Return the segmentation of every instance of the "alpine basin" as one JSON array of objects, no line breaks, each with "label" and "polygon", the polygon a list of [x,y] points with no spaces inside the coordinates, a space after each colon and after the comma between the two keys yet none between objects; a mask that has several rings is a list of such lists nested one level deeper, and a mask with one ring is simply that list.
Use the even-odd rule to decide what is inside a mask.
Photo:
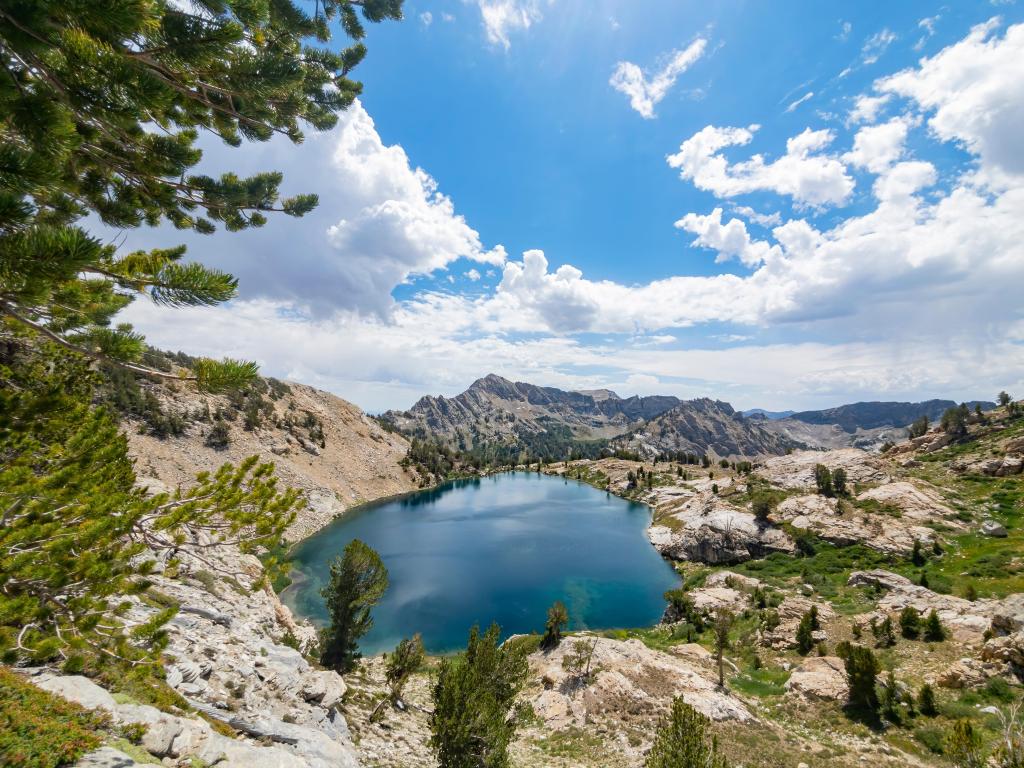
[{"label": "alpine basin", "polygon": [[500,624],[503,636],[543,630],[547,608],[558,599],[568,607],[571,628],[603,629],[648,626],[658,621],[664,607],[663,592],[679,584],[677,575],[646,540],[645,529],[650,521],[650,509],[573,480],[520,472],[451,482],[441,487],[360,507],[349,512],[293,549],[294,583],[283,596],[295,613],[322,625],[327,618],[320,592],[328,576],[330,563],[352,539],[362,539],[380,554],[390,575],[390,588],[373,611],[374,626],[359,645],[366,655],[392,650],[400,639],[419,632],[429,653],[447,653],[464,646],[471,625]]}]

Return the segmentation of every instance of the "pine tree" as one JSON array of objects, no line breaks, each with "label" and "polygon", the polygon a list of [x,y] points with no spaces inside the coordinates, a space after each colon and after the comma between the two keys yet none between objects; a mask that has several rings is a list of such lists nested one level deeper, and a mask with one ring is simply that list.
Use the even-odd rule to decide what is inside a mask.
[{"label": "pine tree", "polygon": [[831,471],[824,464],[817,464],[814,469],[814,473],[815,481],[818,493],[829,498],[834,495],[833,481]]},{"label": "pine tree", "polygon": [[566,607],[561,601],[557,601],[548,608],[544,637],[542,637],[541,648],[550,649],[557,647],[561,641],[562,637],[562,631],[569,619]]},{"label": "pine tree", "polygon": [[564,670],[569,674],[573,689],[581,685],[589,685],[592,678],[596,673],[592,666],[594,653],[599,639],[595,638],[581,638],[573,641],[571,650],[563,656],[562,665]]},{"label": "pine tree", "polygon": [[493,624],[481,637],[477,626],[471,630],[466,651],[441,661],[433,694],[434,710],[430,718],[431,734],[430,744],[437,757],[440,768],[509,768],[508,748],[522,720],[521,714],[515,707],[516,698],[524,685],[528,669],[525,652],[520,646],[499,643],[499,627]]},{"label": "pine tree", "polygon": [[920,633],[920,613],[912,606],[907,606],[902,611],[899,618],[900,628],[902,636],[908,639],[916,639]]},{"label": "pine tree", "polygon": [[386,592],[389,583],[388,572],[377,552],[360,540],[354,539],[345,547],[343,555],[336,557],[330,568],[330,581],[320,592],[325,600],[330,624],[321,631],[320,646],[321,664],[342,674],[351,671],[360,655],[357,642],[373,627],[371,610]]},{"label": "pine tree", "polygon": [[961,438],[967,435],[967,416],[969,415],[964,407],[951,407],[944,412],[941,421],[941,426],[942,430],[954,438]]},{"label": "pine tree", "polygon": [[812,626],[812,619],[809,612],[803,615],[799,623],[796,634],[797,651],[802,655],[806,655],[810,652],[814,645],[813,631]]},{"label": "pine tree", "polygon": [[[212,233],[217,222],[230,231],[261,226],[271,210],[299,217],[317,205],[315,194],[279,200],[280,173],[267,172],[244,178],[230,172],[215,178],[194,171],[203,153],[196,147],[201,131],[213,133],[231,146],[283,135],[296,143],[302,141],[301,123],[322,131],[335,125],[338,112],[352,103],[362,87],[347,76],[365,55],[357,6],[367,22],[401,18],[401,0],[322,0],[311,15],[291,0],[254,3],[242,0],[182,4],[168,0],[118,0],[89,4],[57,0],[6,4],[0,16],[0,46],[5,73],[0,80],[0,314],[6,321],[66,348],[152,376],[176,379],[179,375],[139,365],[143,340],[126,325],[110,326],[115,315],[140,293],[167,307],[221,304],[236,294],[236,280],[226,273],[183,261],[184,247],[120,254],[75,224],[90,213],[111,227],[130,228],[167,222],[178,228]],[[255,379],[255,365],[201,360],[186,377],[211,390],[238,386]],[[338,23],[353,44],[335,53],[325,46]]]},{"label": "pine tree", "polygon": [[417,633],[411,638],[402,639],[396,647],[393,653],[387,656],[386,663],[385,678],[389,688],[389,696],[391,703],[398,704],[401,700],[402,692],[406,683],[411,675],[417,671],[422,664],[425,657],[421,635]]},{"label": "pine tree", "polygon": [[901,697],[899,692],[898,685],[893,672],[890,671],[886,677],[884,695],[882,703],[882,711],[886,719],[894,723],[899,724],[902,719],[900,708]]},{"label": "pine tree", "polygon": [[942,642],[946,637],[946,633],[937,611],[932,609],[925,620],[924,633],[924,640],[931,642]]},{"label": "pine tree", "polygon": [[929,420],[927,415],[923,415],[912,423],[909,429],[909,438],[916,438],[924,436],[928,432],[929,426]]},{"label": "pine tree", "polygon": [[862,646],[855,645],[850,647],[849,652],[845,659],[845,670],[847,674],[849,685],[849,705],[855,709],[870,713],[876,713],[879,705],[876,689],[876,681],[880,668],[877,659],[871,650]]},{"label": "pine tree", "polygon": [[734,615],[729,611],[721,608],[716,611],[712,625],[714,646],[718,675],[718,685],[720,689],[725,689],[724,672],[724,651],[730,648],[730,634],[734,621]]},{"label": "pine tree", "polygon": [[887,648],[896,645],[896,639],[893,624],[891,617],[887,616],[884,620],[873,627],[876,640],[876,647],[881,648]]},{"label": "pine tree", "polygon": [[924,683],[921,688],[918,695],[918,706],[921,714],[927,717],[935,717],[938,713],[934,691],[930,684]]},{"label": "pine tree", "polygon": [[832,476],[832,482],[834,491],[837,496],[844,496],[847,492],[847,475],[845,469],[840,467],[833,471]]},{"label": "pine tree", "polygon": [[[163,626],[175,614],[173,606],[159,612],[143,625],[130,626],[123,615],[127,605],[119,597],[145,592],[157,553],[175,554],[183,541],[203,537],[209,542],[197,559],[214,555],[218,547],[233,545],[250,554],[279,550],[284,530],[292,522],[300,500],[297,491],[279,492],[270,465],[258,464],[258,457],[199,476],[194,488],[148,497],[135,486],[135,474],[126,439],[108,412],[91,404],[97,377],[80,358],[53,347],[0,354],[0,629],[0,659],[8,663],[60,661],[77,670],[90,660],[154,661],[165,642]],[[278,566],[271,557],[269,577],[276,576]]]},{"label": "pine tree", "polygon": [[725,757],[720,753],[716,739],[708,735],[710,720],[684,701],[681,696],[673,700],[671,713],[660,724],[652,747],[645,762],[645,768],[727,768]]}]

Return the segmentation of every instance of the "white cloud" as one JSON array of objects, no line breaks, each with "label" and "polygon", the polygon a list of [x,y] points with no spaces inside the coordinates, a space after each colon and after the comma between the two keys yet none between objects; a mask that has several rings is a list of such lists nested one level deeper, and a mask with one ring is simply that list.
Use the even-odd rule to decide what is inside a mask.
[{"label": "white cloud", "polygon": [[481,12],[483,24],[488,41],[501,46],[508,51],[511,46],[510,33],[514,31],[524,31],[529,29],[532,25],[541,20],[543,16],[539,0],[475,0]]},{"label": "white cloud", "polygon": [[875,122],[880,112],[892,98],[892,94],[884,94],[880,96],[861,95],[856,98],[854,109],[849,113],[848,122],[852,124],[861,123],[871,123]]},{"label": "white cloud", "polygon": [[654,108],[665,97],[680,75],[703,56],[707,43],[705,38],[699,38],[684,49],[673,51],[661,69],[653,73],[646,73],[636,64],[626,61],[619,61],[609,81],[613,88],[629,97],[631,107],[643,117],[649,119],[654,117]]},{"label": "white cloud", "polygon": [[939,140],[959,142],[967,151],[978,156],[983,168],[992,173],[1024,175],[1024,154],[1021,150],[1021,138],[1024,134],[1024,23],[1010,26],[1002,38],[995,34],[1000,25],[999,18],[974,27],[965,39],[920,62],[919,66],[879,80],[875,84],[875,91],[908,97],[930,116],[927,123]]},{"label": "white cloud", "polygon": [[[503,247],[485,248],[478,234],[455,209],[453,201],[440,192],[438,183],[426,171],[413,165],[401,145],[385,145],[362,104],[358,100],[340,116],[338,125],[327,133],[311,133],[300,147],[282,138],[225,153],[213,144],[203,169],[215,174],[229,169],[242,175],[277,167],[286,168],[284,193],[317,192],[320,205],[304,218],[273,217],[265,227],[217,237],[218,248],[210,248],[210,238],[169,228],[134,230],[128,234],[126,248],[164,247],[183,241],[209,265],[239,276],[243,298],[264,298],[293,302],[320,316],[340,310],[354,310],[386,317],[394,307],[393,289],[412,278],[443,270],[459,259],[499,266],[506,260]],[[111,240],[120,235],[110,231]]]},{"label": "white cloud", "polygon": [[903,118],[895,118],[883,124],[867,126],[860,129],[855,136],[853,150],[843,155],[843,159],[851,165],[864,168],[873,173],[881,173],[889,167],[901,157],[904,151],[904,145],[910,126],[910,121]]},{"label": "white cloud", "polygon": [[455,21],[455,15],[445,12],[444,11],[441,15],[443,22],[450,23]]},{"label": "white cloud", "polygon": [[426,26],[430,26],[433,21],[433,15],[430,11],[426,11],[421,13],[419,17],[421,22]]},{"label": "white cloud", "polygon": [[800,203],[815,206],[843,203],[854,189],[854,182],[841,162],[831,156],[819,153],[833,142],[834,134],[828,130],[813,131],[809,129],[787,141],[787,154],[772,162],[766,162],[762,155],[754,155],[750,160],[732,164],[719,151],[725,147],[747,145],[760,126],[754,125],[745,128],[727,127],[721,128],[709,125],[682,143],[679,152],[667,158],[669,166],[680,169],[681,178],[691,181],[699,188],[711,192],[720,197],[731,197],[760,190],[766,190],[790,196]]},{"label": "white cloud", "polygon": [[798,107],[815,96],[814,91],[809,91],[801,97],[795,100],[788,105],[785,111],[788,113],[792,112]]},{"label": "white cloud", "polygon": [[862,60],[864,64],[869,65],[877,62],[886,51],[890,45],[898,39],[897,35],[887,28],[883,28],[882,30],[868,38],[865,42],[862,48]]},{"label": "white cloud", "polygon": [[667,349],[643,344],[585,345],[574,339],[545,337],[514,340],[494,333],[467,339],[452,320],[451,308],[435,300],[404,306],[391,324],[344,313],[324,320],[303,315],[291,305],[265,301],[237,302],[229,306],[175,310],[138,302],[125,313],[157,347],[176,348],[188,337],[190,352],[217,357],[228,355],[259,361],[265,374],[298,381],[333,391],[372,412],[408,407],[424,393],[457,394],[486,371],[567,389],[611,388],[625,395],[637,391],[692,397],[708,395],[730,400],[736,407],[799,408],[823,407],[864,399],[918,400],[938,396],[965,399],[1024,389],[1024,356],[1019,345],[998,337],[979,344],[977,336],[949,327],[940,341],[928,336],[835,343],[756,344],[737,333],[726,349]]},{"label": "white cloud", "polygon": [[918,27],[924,30],[924,34],[913,47],[916,52],[922,50],[927,41],[935,34],[935,26],[941,18],[941,14],[936,16],[923,18],[918,22]]},{"label": "white cloud", "polygon": [[722,208],[718,207],[705,217],[691,212],[675,223],[676,227],[697,235],[692,245],[713,249],[717,252],[716,262],[721,262],[736,257],[746,266],[755,267],[771,257],[780,255],[778,247],[774,247],[763,241],[756,241],[751,239],[744,223],[738,219],[731,219],[726,225],[722,224]]},{"label": "white cloud", "polygon": [[[305,158],[298,182],[321,193],[322,206],[305,220],[225,239],[204,261],[239,273],[246,298],[218,308],[167,311],[139,301],[125,314],[158,346],[177,348],[186,338],[193,353],[252,358],[266,364],[267,372],[331,389],[371,408],[407,405],[425,391],[456,392],[487,371],[569,388],[623,387],[631,375],[653,377],[677,395],[712,394],[763,407],[826,405],[863,398],[973,397],[1024,386],[1024,312],[1018,295],[1024,274],[1024,178],[1010,149],[1021,134],[1021,25],[999,38],[989,24],[911,70],[877,81],[879,95],[906,98],[922,113],[859,128],[845,155],[824,155],[837,139],[829,131],[807,130],[787,141],[786,154],[771,163],[759,155],[731,164],[720,150],[750,143],[757,128],[706,128],[687,140],[669,162],[695,185],[725,198],[749,192],[775,192],[810,206],[847,200],[854,186],[843,162],[875,174],[867,209],[845,216],[761,220],[771,231],[755,241],[741,220],[722,221],[723,211],[682,216],[679,226],[695,235],[694,244],[740,260],[739,274],[679,275],[634,285],[590,278],[569,263],[552,269],[542,251],[527,251],[520,261],[505,262],[504,249],[488,250],[425,171],[413,167],[401,147],[385,145],[361,105],[353,105],[336,130],[289,151]],[[498,287],[463,296],[437,290],[395,302],[390,291],[412,277],[444,270],[461,258],[504,268]],[[978,171],[944,172],[907,152],[906,129],[926,118],[934,139],[960,143],[979,163]],[[733,338],[744,345],[720,350],[691,348],[696,334],[673,337],[668,330],[713,323],[718,338]],[[763,329],[774,338],[827,338],[829,343],[754,344]],[[259,168],[277,161],[272,141],[246,157]]]},{"label": "white cloud", "polygon": [[841,41],[845,42],[848,38],[851,32],[853,27],[851,22],[847,21],[843,21],[841,24],[840,31],[836,37]]},{"label": "white cloud", "polygon": [[773,227],[782,223],[781,215],[777,210],[768,214],[763,214],[748,206],[738,205],[733,205],[731,209],[738,214],[755,223],[765,227]]},{"label": "white cloud", "polygon": [[465,276],[470,280],[474,282],[481,280],[481,273],[477,269],[473,268],[465,272]]}]

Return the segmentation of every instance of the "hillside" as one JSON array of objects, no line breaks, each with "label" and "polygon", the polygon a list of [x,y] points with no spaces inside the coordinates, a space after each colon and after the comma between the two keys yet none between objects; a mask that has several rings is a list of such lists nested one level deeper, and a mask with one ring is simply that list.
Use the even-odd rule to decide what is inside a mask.
[{"label": "hillside", "polygon": [[[950,400],[934,399],[927,401],[914,403],[906,402],[860,402],[823,410],[792,413],[789,418],[801,422],[818,425],[837,425],[848,433],[885,427],[906,427],[922,416],[926,416],[931,422],[939,421],[944,411],[959,404]],[[979,404],[983,410],[990,410],[995,407],[995,403],[983,401],[972,401],[966,404],[972,410]]]},{"label": "hillside", "polygon": [[464,392],[452,398],[425,395],[407,411],[389,411],[382,416],[407,434],[437,437],[465,449],[489,443],[515,443],[527,445],[539,435],[556,435],[564,441],[605,439],[621,435],[639,423],[661,414],[680,403],[677,397],[665,396],[622,398],[612,391],[572,392],[520,382],[513,382],[492,373],[476,381]]},{"label": "hillside", "polygon": [[[224,462],[238,463],[250,455],[259,455],[262,461],[273,461],[281,484],[306,491],[307,505],[287,532],[292,541],[314,533],[348,508],[370,500],[411,491],[417,487],[417,479],[399,465],[410,447],[405,437],[387,431],[352,404],[326,392],[304,385],[263,379],[251,392],[229,396],[202,394],[174,383],[135,382],[122,377],[109,397],[116,400],[115,406],[121,411],[140,483],[155,488],[192,484],[197,473],[216,470]],[[223,431],[223,440],[214,439]]]},{"label": "hillside", "polygon": [[805,447],[803,442],[772,431],[766,427],[764,418],[745,418],[725,402],[703,398],[684,402],[652,419],[636,430],[613,442],[613,446],[637,451],[648,456],[669,452],[683,451],[701,454],[710,453],[718,457],[752,457],[783,454],[789,449]]}]

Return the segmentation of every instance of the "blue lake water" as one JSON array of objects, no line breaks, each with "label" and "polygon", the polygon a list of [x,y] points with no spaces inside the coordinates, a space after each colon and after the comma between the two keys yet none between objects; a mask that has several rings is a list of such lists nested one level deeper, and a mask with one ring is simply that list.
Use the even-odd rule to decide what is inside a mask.
[{"label": "blue lake water", "polygon": [[285,602],[299,615],[323,624],[327,617],[319,593],[329,572],[329,564],[353,538],[362,539],[380,554],[390,574],[390,588],[373,612],[374,627],[359,645],[366,655],[391,650],[401,638],[420,632],[429,653],[445,653],[464,647],[469,628],[477,622],[482,628],[496,621],[505,635],[543,630],[548,605],[562,599],[569,611],[571,628],[603,629],[646,626],[657,622],[664,607],[663,592],[680,582],[673,570],[657,553],[644,536],[651,510],[576,481],[521,472],[445,484],[439,488],[360,507],[298,545],[293,552],[295,584],[284,593]]}]

